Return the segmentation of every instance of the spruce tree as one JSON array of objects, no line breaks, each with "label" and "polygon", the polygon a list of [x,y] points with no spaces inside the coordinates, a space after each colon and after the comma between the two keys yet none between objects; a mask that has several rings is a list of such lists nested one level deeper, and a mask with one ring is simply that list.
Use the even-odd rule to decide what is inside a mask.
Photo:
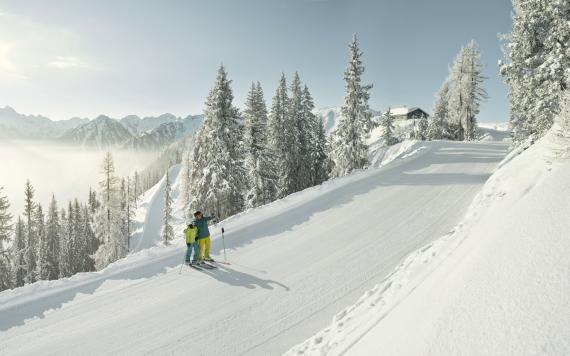
[{"label": "spruce tree", "polygon": [[506,37],[505,51],[505,63],[500,64],[500,71],[509,87],[509,96],[511,104],[511,117],[510,121],[513,128],[514,142],[519,143],[529,138],[533,141],[542,136],[552,125],[554,119],[560,111],[562,94],[568,87],[570,79],[570,56],[568,52],[570,48],[570,2],[561,0],[513,0],[514,15],[512,33]]},{"label": "spruce tree", "polygon": [[11,236],[13,228],[12,221],[12,216],[9,212],[10,205],[6,196],[2,194],[3,187],[0,187],[0,291],[7,289],[12,288],[12,283],[11,258],[11,252],[8,247],[11,240]]},{"label": "spruce tree", "polygon": [[14,241],[12,247],[12,255],[14,256],[12,269],[13,271],[13,285],[16,287],[23,286],[26,282],[27,270],[26,259],[25,261],[26,253],[26,231],[25,224],[19,215],[18,218],[15,229]]},{"label": "spruce tree", "polygon": [[420,120],[419,118],[418,127],[418,133],[417,138],[421,140],[427,140],[428,138],[429,123],[427,117],[423,116]]},{"label": "spruce tree", "polygon": [[303,105],[303,89],[299,74],[296,71],[290,86],[290,96],[287,120],[284,126],[283,137],[289,143],[288,148],[285,152],[284,171],[280,178],[280,184],[281,188],[287,195],[304,189],[310,185],[310,169],[308,165],[309,141],[309,124],[305,116]]},{"label": "spruce tree", "polygon": [[389,108],[387,112],[384,114],[381,123],[382,128],[383,126],[383,137],[385,146],[389,146],[393,144],[395,139],[393,134],[394,130],[394,126],[393,122],[394,120],[393,116],[391,112],[391,108]]},{"label": "spruce tree", "polygon": [[[278,177],[282,177],[288,173],[288,153],[289,145],[285,133],[287,129],[288,121],[289,100],[285,75],[282,73],[275,95],[273,98],[269,119],[269,140],[270,148],[275,158],[276,169]],[[288,184],[282,180],[287,178],[280,178],[278,184],[276,198],[282,198],[289,194]]]},{"label": "spruce tree", "polygon": [[268,137],[268,114],[261,86],[259,82],[252,85],[245,104],[244,117],[245,123],[244,132],[245,160],[248,182],[248,190],[246,194],[246,206],[250,208],[255,207],[269,203],[275,200],[277,192],[275,169],[272,152],[269,146]]},{"label": "spruce tree", "polygon": [[36,281],[37,255],[37,250],[38,246],[34,219],[34,215],[36,204],[34,201],[34,189],[28,179],[25,186],[25,203],[24,207],[25,229],[26,242],[25,247],[25,253],[26,275],[25,283],[32,283]]},{"label": "spruce tree", "polygon": [[170,180],[168,171],[167,169],[165,176],[164,200],[163,223],[162,238],[165,245],[168,245],[174,238],[174,231],[172,225],[172,204],[173,204]]},{"label": "spruce tree", "polygon": [[191,210],[202,210],[214,214],[221,219],[231,216],[243,210],[244,204],[244,188],[246,184],[246,177],[243,159],[243,153],[240,143],[242,132],[239,120],[239,111],[233,104],[233,95],[230,85],[231,83],[223,66],[218,71],[216,81],[207,99],[203,125],[198,131],[192,157],[192,169],[190,178]]},{"label": "spruce tree", "polygon": [[34,216],[34,223],[36,231],[37,245],[38,243],[37,258],[36,275],[38,280],[45,280],[46,273],[48,264],[47,259],[47,238],[46,233],[45,218],[41,204],[38,203],[36,209]]},{"label": "spruce tree", "polygon": [[428,126],[428,138],[434,140],[439,140],[447,138],[451,138],[448,125],[449,111],[449,91],[450,85],[447,79],[442,85],[436,94],[436,98],[433,110],[432,118]]},{"label": "spruce tree", "polygon": [[303,119],[306,123],[306,138],[307,146],[304,160],[306,163],[304,168],[309,172],[309,179],[306,187],[318,185],[328,179],[327,158],[327,139],[323,121],[313,113],[315,105],[307,85],[305,85],[303,91],[303,98],[302,102],[303,112]]},{"label": "spruce tree", "polygon": [[95,265],[93,257],[96,250],[97,246],[95,233],[93,231],[91,214],[88,205],[83,205],[78,207],[80,222],[79,220],[80,226],[79,227],[81,239],[79,250],[79,259],[78,272],[95,271]]},{"label": "spruce tree", "polygon": [[74,215],[73,206],[70,200],[68,207],[67,213],[62,213],[62,218],[63,222],[61,226],[60,254],[59,266],[60,278],[69,277],[74,274],[74,241],[73,228]]},{"label": "spruce tree", "polygon": [[346,92],[344,104],[341,109],[342,113],[342,117],[334,134],[332,157],[334,163],[333,172],[333,176],[342,176],[348,174],[354,170],[364,168],[368,165],[368,148],[366,142],[369,132],[372,126],[371,119],[371,115],[368,103],[369,97],[369,91],[373,85],[361,85],[361,78],[364,72],[364,67],[361,60],[362,54],[359,48],[356,34],[349,46],[350,52],[350,59],[349,64],[344,74],[344,78],[346,85]]},{"label": "spruce tree", "polygon": [[46,230],[44,247],[46,256],[45,268],[42,268],[42,274],[41,278],[47,280],[53,280],[59,277],[60,240],[61,232],[61,228],[57,204],[54,196],[52,194],[52,199],[49,206],[46,223]]}]

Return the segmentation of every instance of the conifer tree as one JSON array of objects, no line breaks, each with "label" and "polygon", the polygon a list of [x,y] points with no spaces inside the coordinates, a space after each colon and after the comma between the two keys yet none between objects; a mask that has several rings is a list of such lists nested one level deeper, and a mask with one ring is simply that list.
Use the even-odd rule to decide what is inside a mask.
[{"label": "conifer tree", "polygon": [[342,107],[342,116],[337,129],[334,134],[332,156],[334,164],[333,171],[333,176],[342,176],[348,174],[354,170],[363,168],[368,165],[368,148],[366,142],[369,132],[372,126],[371,119],[371,115],[368,103],[369,97],[369,91],[373,85],[361,85],[361,78],[364,71],[364,67],[361,60],[362,54],[359,48],[356,34],[349,46],[350,52],[350,59],[349,64],[344,74],[344,78],[346,85],[346,92],[344,105]]},{"label": "conifer tree", "polygon": [[25,229],[26,242],[25,245],[25,254],[26,274],[25,283],[32,283],[36,281],[37,255],[37,238],[35,230],[34,215],[36,204],[34,201],[34,189],[28,179],[25,186],[25,203],[24,207]]},{"label": "conifer tree", "polygon": [[306,187],[322,184],[328,178],[327,159],[328,159],[327,150],[327,139],[323,121],[313,113],[315,105],[307,85],[305,85],[303,91],[303,98],[302,102],[303,110],[303,118],[307,124],[306,133],[306,139],[307,145],[305,162],[307,162],[304,168],[309,171],[309,180]]},{"label": "conifer tree", "polygon": [[52,199],[48,211],[46,225],[45,243],[43,244],[45,251],[45,268],[42,268],[42,274],[41,279],[52,280],[59,278],[60,239],[61,233],[61,228],[57,204],[55,198],[52,194]]},{"label": "conifer tree", "polygon": [[60,255],[59,266],[60,278],[68,277],[74,274],[74,268],[73,264],[74,260],[74,237],[73,228],[74,215],[73,206],[70,200],[68,207],[67,213],[62,213],[62,218],[63,222],[61,226],[62,230],[60,245]]},{"label": "conifer tree", "polygon": [[450,118],[450,123],[456,139],[461,141],[475,139],[477,130],[476,121],[476,116],[480,110],[480,105],[481,101],[487,98],[487,93],[482,87],[482,83],[484,79],[480,62],[480,53],[477,45],[473,40],[469,44],[461,49],[452,67],[450,75],[449,102],[448,110]]},{"label": "conifer tree", "polygon": [[172,225],[172,206],[173,202],[171,194],[172,194],[171,189],[170,179],[168,169],[165,176],[164,200],[163,225],[162,238],[165,245],[168,245],[174,238],[174,231]]},{"label": "conifer tree", "polygon": [[80,252],[78,271],[86,272],[95,270],[95,264],[93,256],[97,248],[96,237],[92,225],[92,219],[90,215],[90,211],[88,205],[83,205],[78,208],[80,219],[80,225],[79,230],[82,238],[79,250]]},{"label": "conifer tree", "polygon": [[0,187],[0,291],[11,288],[12,286],[11,255],[9,247],[9,243],[11,240],[11,236],[13,228],[12,221],[12,216],[9,212],[10,205],[6,196],[2,194],[3,187]]},{"label": "conifer tree", "polygon": [[100,205],[95,217],[95,232],[100,244],[95,257],[95,263],[98,270],[104,268],[109,264],[125,256],[127,252],[127,242],[124,237],[121,220],[120,198],[119,193],[118,179],[115,175],[115,168],[112,155],[108,152],[104,158],[101,172],[104,178],[100,181],[99,202]]},{"label": "conifer tree", "polygon": [[272,152],[269,146],[268,137],[268,114],[261,86],[259,82],[252,85],[245,104],[244,116],[245,122],[244,132],[245,160],[248,182],[248,190],[246,194],[246,206],[251,208],[266,204],[276,199],[277,191],[275,169]]},{"label": "conifer tree", "polygon": [[387,112],[384,114],[382,119],[381,124],[383,128],[383,137],[385,146],[389,146],[393,144],[394,140],[394,136],[393,134],[394,130],[394,126],[393,122],[394,120],[393,116],[391,112],[391,108],[389,108]]},{"label": "conifer tree", "polygon": [[219,70],[214,86],[210,92],[206,104],[204,122],[197,134],[192,157],[192,169],[190,178],[191,210],[202,210],[215,214],[218,218],[223,219],[242,211],[244,206],[244,188],[246,184],[246,176],[243,161],[243,152],[240,143],[242,132],[239,120],[239,111],[233,104],[233,95],[230,85],[231,83],[223,66]]},{"label": "conifer tree", "polygon": [[27,267],[25,259],[26,255],[26,232],[25,225],[20,216],[18,218],[15,229],[15,236],[12,248],[14,257],[13,264],[13,285],[16,287],[23,286],[26,282],[27,271]]},{"label": "conifer tree", "polygon": [[432,118],[428,126],[428,139],[439,140],[447,138],[451,138],[448,125],[449,111],[449,89],[450,85],[448,80],[446,80],[436,94],[436,100],[434,105]]},{"label": "conifer tree", "polygon": [[559,0],[513,0],[514,15],[512,33],[506,37],[505,52],[505,62],[500,64],[500,71],[509,86],[509,96],[511,104],[511,124],[513,128],[514,142],[519,143],[529,138],[533,141],[542,136],[552,125],[554,119],[560,111],[562,94],[568,87],[570,79],[570,20],[570,2]]},{"label": "conifer tree", "polygon": [[286,195],[302,190],[310,185],[310,171],[308,164],[309,140],[308,134],[310,133],[308,123],[304,114],[303,101],[303,89],[299,74],[296,71],[290,86],[290,95],[288,113],[282,134],[288,143],[288,148],[284,153],[284,169],[283,173],[280,177],[280,187]]},{"label": "conifer tree", "polygon": [[45,280],[45,278],[47,267],[47,242],[46,235],[45,218],[41,204],[38,203],[34,215],[34,223],[36,231],[35,230],[37,241],[38,246],[37,255],[37,267],[36,275],[38,280]]},{"label": "conifer tree", "polygon": [[[269,143],[275,158],[276,168],[279,177],[285,176],[288,170],[287,163],[288,165],[288,142],[284,133],[287,129],[288,121],[289,100],[285,75],[282,73],[275,95],[273,98],[271,110],[269,118]],[[278,183],[277,192],[277,198],[284,198],[289,192],[287,183],[280,179]]]}]

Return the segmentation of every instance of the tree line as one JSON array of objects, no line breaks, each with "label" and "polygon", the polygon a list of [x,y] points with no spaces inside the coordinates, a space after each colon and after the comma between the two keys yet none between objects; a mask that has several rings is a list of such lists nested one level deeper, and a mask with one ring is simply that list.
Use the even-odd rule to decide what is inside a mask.
[{"label": "tree line", "polygon": [[198,132],[193,147],[184,153],[182,169],[182,198],[189,219],[194,210],[208,211],[223,219],[247,209],[264,205],[291,194],[322,183],[330,177],[342,176],[368,165],[366,138],[372,126],[368,102],[371,85],[361,85],[361,77],[364,71],[356,35],[350,45],[350,61],[344,75],[346,90],[345,102],[342,108],[343,117],[331,140],[327,139],[323,121],[313,113],[315,105],[308,86],[302,82],[299,74],[295,72],[289,85],[285,74],[281,75],[269,110],[264,99],[264,94],[259,82],[252,83],[242,114],[233,103],[233,94],[227,72],[223,65],[219,68],[216,80],[207,98],[204,123]]},{"label": "tree line", "polygon": [[60,207],[53,195],[46,213],[40,203],[35,201],[35,190],[30,182],[26,182],[24,192],[24,213],[15,219],[9,212],[10,203],[0,187],[0,290],[18,287],[41,280],[52,280],[68,277],[80,272],[86,272],[98,270],[125,256],[129,249],[129,239],[131,232],[132,219],[137,203],[137,196],[141,193],[138,176],[122,178],[117,177],[111,153],[106,153],[101,168],[102,177],[99,183],[99,191],[89,190],[87,204],[75,199],[69,202],[66,207]]}]

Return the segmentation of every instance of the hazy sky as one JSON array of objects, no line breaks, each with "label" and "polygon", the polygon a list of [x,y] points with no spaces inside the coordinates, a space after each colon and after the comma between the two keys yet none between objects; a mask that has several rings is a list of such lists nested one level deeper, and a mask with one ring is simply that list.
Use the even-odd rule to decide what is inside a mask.
[{"label": "hazy sky", "polygon": [[237,105],[241,107],[251,81],[260,80],[269,103],[282,70],[290,77],[297,70],[311,90],[318,107],[342,105],[344,93],[342,74],[348,59],[347,45],[354,32],[359,36],[366,66],[365,81],[374,83],[370,107],[378,109],[402,105],[419,106],[431,112],[434,94],[447,74],[448,67],[461,46],[473,38],[480,44],[487,79],[485,86],[491,98],[483,105],[480,121],[505,121],[509,117],[506,88],[497,74],[497,62],[502,55],[498,34],[509,32],[511,24],[511,2],[506,0],[222,0],[151,1],[147,0],[100,0],[0,1],[0,105],[10,105],[22,113],[47,115],[57,120],[74,116],[93,117],[101,113],[120,118],[128,114],[151,115],[169,112],[179,115],[200,113],[220,62],[225,64],[231,78]]}]

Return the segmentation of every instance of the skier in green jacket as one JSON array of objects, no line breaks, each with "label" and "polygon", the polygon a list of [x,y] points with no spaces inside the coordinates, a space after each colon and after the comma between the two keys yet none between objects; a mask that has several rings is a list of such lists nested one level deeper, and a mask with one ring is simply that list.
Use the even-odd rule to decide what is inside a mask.
[{"label": "skier in green jacket", "polygon": [[202,261],[215,262],[210,255],[211,242],[210,233],[208,227],[208,222],[214,219],[214,216],[204,216],[201,211],[197,211],[193,214],[195,219],[192,224],[198,228],[198,232],[197,239],[199,247],[199,256],[198,254],[199,263],[204,263]]}]

